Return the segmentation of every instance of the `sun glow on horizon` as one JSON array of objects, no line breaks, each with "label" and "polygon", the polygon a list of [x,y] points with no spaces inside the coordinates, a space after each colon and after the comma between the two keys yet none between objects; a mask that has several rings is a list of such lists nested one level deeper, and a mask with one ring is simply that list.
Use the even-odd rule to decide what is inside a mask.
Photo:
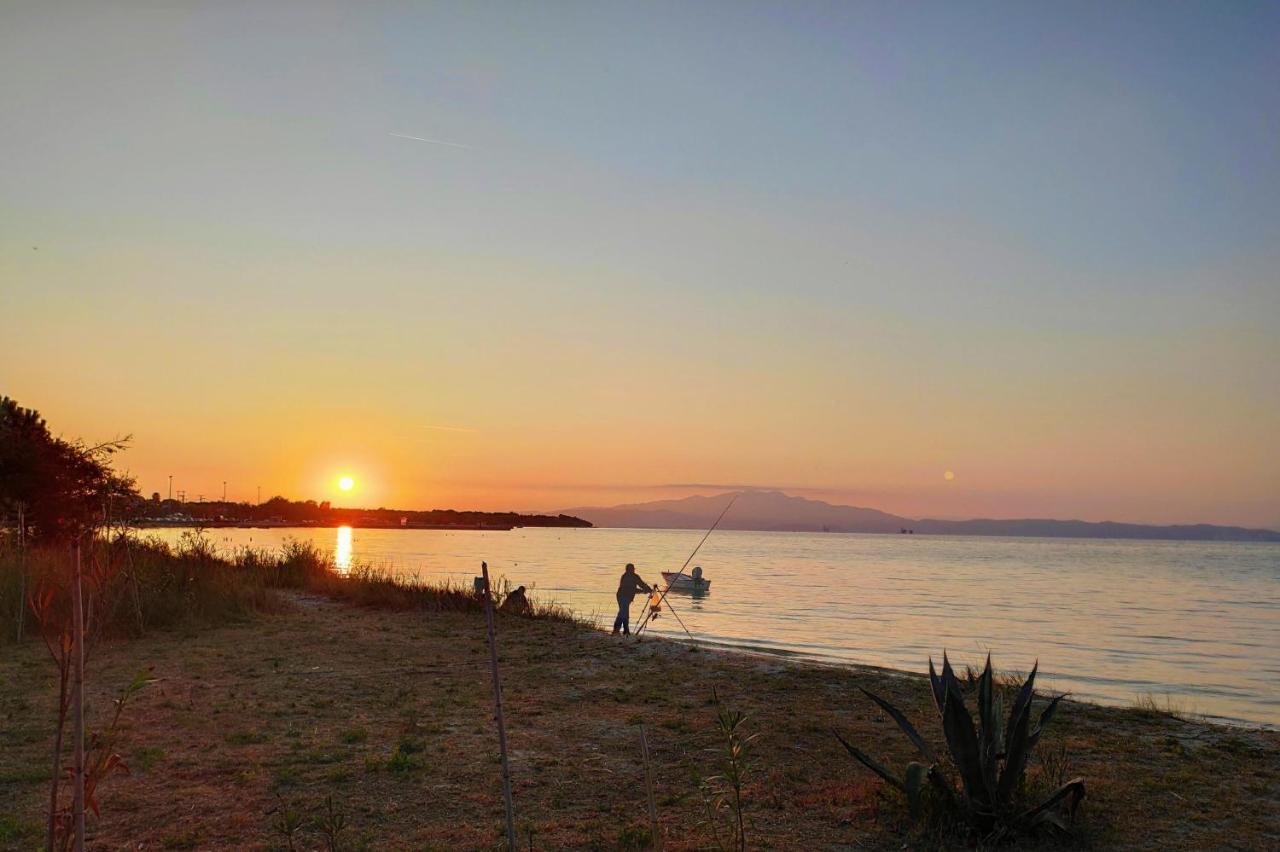
[{"label": "sun glow on horizon", "polygon": [[[1264,117],[1280,115],[1280,88],[1273,83],[1280,5],[1263,3],[1229,16],[1167,3],[1115,14],[1022,3],[977,27],[961,4],[936,4],[927,19],[908,4],[837,5],[779,24],[769,8],[653,15],[636,4],[613,4],[585,16],[555,3],[499,28],[479,3],[428,10],[353,3],[343,15],[288,16],[226,2],[159,16],[146,5],[25,3],[0,5],[0,58],[4,134],[0,233],[0,392],[43,415],[54,432],[88,444],[133,435],[118,463],[146,497],[211,498],[328,502],[342,519],[372,508],[552,512],[720,494],[747,485],[915,518],[1053,518],[1280,528],[1280,394],[1276,394],[1280,306],[1280,149]],[[87,366],[101,362],[129,380],[106,383]],[[678,146],[640,128],[681,127]],[[198,52],[173,60],[199,26]],[[431,114],[424,114],[421,81],[431,81]],[[663,52],[636,50],[636,31]],[[130,86],[85,87],[126,75]]]}]

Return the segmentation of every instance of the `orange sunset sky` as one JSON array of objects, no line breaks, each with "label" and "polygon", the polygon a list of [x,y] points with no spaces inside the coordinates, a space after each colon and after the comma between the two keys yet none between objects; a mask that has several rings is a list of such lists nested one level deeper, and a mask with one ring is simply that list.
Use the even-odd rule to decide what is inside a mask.
[{"label": "orange sunset sky", "polygon": [[93,441],[132,433],[126,465],[145,493],[168,490],[243,500],[276,494],[353,505],[537,510],[653,499],[748,484],[911,515],[1075,518],[1280,526],[1280,145],[1280,60],[1263,27],[1205,25],[1174,10],[1073,9],[1059,22],[1046,6],[1024,19],[1016,6],[991,19],[944,7],[925,18],[896,3],[837,10],[820,26],[779,7],[666,17],[617,6],[533,10],[213,3],[183,11],[86,5],[74,16],[30,5],[0,31],[0,391],[42,412],[58,433]]}]

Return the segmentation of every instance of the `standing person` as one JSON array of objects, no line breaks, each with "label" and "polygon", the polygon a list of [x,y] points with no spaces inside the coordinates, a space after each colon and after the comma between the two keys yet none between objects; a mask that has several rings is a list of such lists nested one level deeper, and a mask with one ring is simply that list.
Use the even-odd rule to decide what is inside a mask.
[{"label": "standing person", "polygon": [[619,609],[613,628],[613,634],[617,635],[620,631],[625,635],[630,635],[629,626],[629,609],[638,589],[650,594],[653,589],[637,575],[633,564],[627,563],[621,577],[617,593],[617,598]]}]

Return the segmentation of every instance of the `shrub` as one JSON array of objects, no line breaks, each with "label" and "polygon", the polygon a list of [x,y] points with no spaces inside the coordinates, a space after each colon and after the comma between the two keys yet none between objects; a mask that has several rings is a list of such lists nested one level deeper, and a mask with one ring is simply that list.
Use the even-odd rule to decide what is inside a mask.
[{"label": "shrub", "polygon": [[1033,805],[1025,801],[1024,774],[1031,754],[1064,695],[1054,697],[1042,711],[1033,727],[1031,719],[1036,667],[1018,688],[1007,723],[1001,724],[1002,695],[995,686],[990,656],[977,683],[978,724],[969,713],[957,678],[944,652],[942,674],[938,676],[930,659],[929,672],[933,699],[939,713],[951,762],[961,781],[957,788],[944,772],[937,756],[899,709],[867,689],[861,690],[893,719],[928,763],[911,762],[899,776],[836,733],[837,737],[851,755],[905,795],[912,818],[919,818],[927,801],[931,810],[959,820],[977,838],[990,843],[1047,826],[1067,831],[1067,826],[1055,809],[1064,803],[1070,819],[1085,794],[1083,779],[1077,777],[1061,785],[1043,801]]}]

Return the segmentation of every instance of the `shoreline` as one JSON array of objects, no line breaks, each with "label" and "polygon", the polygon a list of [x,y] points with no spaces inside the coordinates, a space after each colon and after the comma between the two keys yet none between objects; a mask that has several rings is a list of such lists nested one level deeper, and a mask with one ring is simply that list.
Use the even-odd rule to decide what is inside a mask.
[{"label": "shoreline", "polygon": [[[1073,696],[1072,700],[1108,707],[1160,706],[1179,715],[1240,728],[1280,729],[1280,718],[1266,704],[1267,691],[1264,684],[1245,684],[1253,690],[1232,695],[1214,689],[1215,679],[1201,668],[1150,673],[1148,669],[1135,666],[1118,673],[1081,663],[1081,657],[1070,656],[1057,660],[1061,667],[1056,676],[1042,671],[1043,682]],[[891,642],[873,642],[859,650],[858,645],[772,632],[772,623],[756,631],[723,623],[710,623],[695,631],[699,645],[840,666],[895,669],[909,673],[924,671],[928,654],[921,650],[919,659],[895,652]],[[209,531],[210,541],[226,556],[246,547],[275,551],[282,546],[279,542],[297,539],[313,541],[315,547],[330,554],[336,552],[332,528],[296,527],[267,531],[267,544],[251,532]],[[385,570],[412,581],[432,582],[434,577],[446,577],[469,584],[474,574],[456,565],[426,565],[428,580],[406,567],[431,557],[416,552],[412,558],[396,555],[414,549],[412,536],[404,538],[369,532],[377,546],[390,552]],[[593,594],[594,586],[573,586],[577,579],[567,579],[562,573],[551,580],[551,587],[566,586],[551,594],[577,603],[579,613],[607,626],[613,615]],[[1033,658],[1044,650],[1021,643],[1014,646],[1019,664],[1029,669]],[[976,641],[962,644],[969,663],[978,664],[986,644]],[[163,537],[175,542],[180,532],[161,527],[139,530],[141,536]],[[1090,660],[1090,637],[1077,634],[1072,638],[1082,659]],[[425,553],[435,553],[434,537],[426,535],[417,547]],[[542,574],[524,576],[524,581],[536,580],[532,587],[536,592],[546,579]],[[915,550],[889,541],[887,548],[895,553],[910,553]],[[992,646],[998,665],[1005,656],[1010,646]],[[1022,554],[1023,541],[1009,539],[1009,553]],[[605,537],[630,531],[613,528],[596,528]],[[347,556],[353,566],[360,560],[358,543],[355,557]],[[680,531],[659,529],[658,534],[680,535]],[[679,594],[671,598],[677,608],[683,606]],[[557,539],[564,532],[557,530],[544,535]],[[1101,674],[1120,680],[1094,679],[1092,675]],[[217,544],[223,535],[229,536],[229,545]],[[338,549],[343,547],[343,533],[337,533]],[[466,546],[463,541],[479,541],[462,536],[457,546]],[[672,622],[672,631],[666,636],[680,636]],[[868,541],[886,536],[864,536]],[[403,565],[395,560],[402,558],[410,560]],[[747,545],[752,539],[738,539]],[[1077,543],[1066,541],[1067,548]],[[475,551],[486,549],[476,544]],[[1053,660],[1046,658],[1051,669]]]},{"label": "shoreline", "polygon": [[[844,670],[873,676],[898,677],[915,680],[927,685],[926,673],[896,667],[857,662],[780,649],[755,648],[710,640],[693,640],[654,635],[653,639],[697,647],[712,653],[721,653],[765,660],[776,659],[788,665]],[[1192,711],[1155,709],[1151,711],[1188,724],[1201,724],[1238,730],[1254,730],[1280,733],[1280,722],[1264,722]],[[1132,704],[1110,703],[1084,698],[1074,698],[1069,690],[1042,689],[1037,686],[1037,694],[1063,694],[1062,704],[1101,710],[1133,711],[1139,709],[1137,694]],[[1152,695],[1166,695],[1169,693],[1152,693]]]},{"label": "shoreline", "polygon": [[518,525],[494,524],[426,524],[410,523],[406,524],[352,523],[299,523],[289,522],[275,523],[263,521],[248,522],[216,521],[200,524],[186,522],[148,522],[131,523],[130,528],[139,530],[160,529],[188,529],[192,530],[215,529],[336,529],[344,528],[361,529],[465,531],[509,531],[519,528],[573,529],[578,527],[569,526],[559,527],[522,527]]}]

